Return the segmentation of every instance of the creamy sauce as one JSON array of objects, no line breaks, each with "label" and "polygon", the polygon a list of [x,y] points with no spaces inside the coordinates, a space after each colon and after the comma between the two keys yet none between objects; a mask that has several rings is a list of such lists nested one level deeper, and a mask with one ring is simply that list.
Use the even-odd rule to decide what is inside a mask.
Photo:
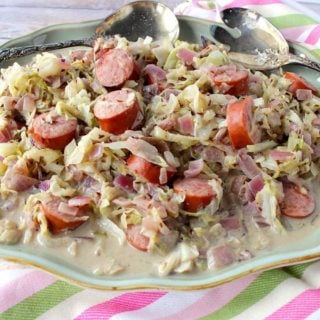
[{"label": "creamy sauce", "polygon": [[[126,243],[120,245],[117,239],[111,235],[107,235],[102,233],[97,233],[97,227],[94,222],[94,219],[91,220],[73,231],[65,233],[64,235],[55,236],[45,241],[39,236],[40,232],[35,232],[30,236],[27,230],[20,240],[25,246],[33,249],[35,254],[55,257],[85,271],[99,275],[107,275],[120,273],[124,272],[129,275],[158,275],[157,268],[164,257],[156,253],[146,253],[137,250]],[[256,257],[267,255],[274,253],[286,252],[291,249],[303,247],[305,239],[318,231],[320,226],[319,210],[320,204],[320,193],[319,182],[315,184],[309,184],[307,185],[317,202],[316,209],[312,215],[304,219],[293,219],[284,217],[281,220],[287,231],[281,235],[272,233],[267,228],[259,230],[265,230],[265,232],[259,235],[265,239],[265,248],[255,246],[254,239],[252,243],[249,242],[250,238],[247,239],[242,250],[250,249],[251,253]],[[1,218],[5,218],[15,222],[19,225],[23,225],[25,218],[23,214],[24,198],[21,196],[14,199],[5,200],[1,200]],[[237,238],[241,239],[241,232],[234,231],[230,231],[229,234],[234,236],[233,240],[227,240],[231,246],[237,246]],[[214,240],[215,245],[223,243],[224,238]]]}]

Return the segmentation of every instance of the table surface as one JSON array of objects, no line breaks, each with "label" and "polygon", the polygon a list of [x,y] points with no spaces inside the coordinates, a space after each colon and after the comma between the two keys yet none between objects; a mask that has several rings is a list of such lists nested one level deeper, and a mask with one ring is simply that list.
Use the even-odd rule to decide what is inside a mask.
[{"label": "table surface", "polygon": [[[0,25],[1,29],[0,40],[0,44],[38,29],[45,26],[59,23],[76,22],[102,18],[108,15],[121,6],[131,1],[125,0],[45,0],[0,0]],[[302,3],[312,11],[310,13],[320,11],[320,0],[301,0],[298,2]],[[160,0],[172,8],[183,0]]]}]

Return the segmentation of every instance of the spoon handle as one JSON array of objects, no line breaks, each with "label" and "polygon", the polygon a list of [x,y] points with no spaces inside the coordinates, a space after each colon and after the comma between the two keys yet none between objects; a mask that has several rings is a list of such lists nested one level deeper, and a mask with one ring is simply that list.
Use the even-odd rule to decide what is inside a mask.
[{"label": "spoon handle", "polygon": [[69,40],[61,42],[47,44],[35,45],[21,47],[17,47],[2,49],[0,51],[0,62],[5,61],[35,53],[36,52],[40,52],[70,47],[79,46],[91,46],[92,44],[92,39],[90,38],[86,38],[88,39]]},{"label": "spoon handle", "polygon": [[307,58],[306,58],[292,54],[290,54],[289,64],[290,63],[295,63],[306,66],[319,72],[320,72],[320,64]]}]

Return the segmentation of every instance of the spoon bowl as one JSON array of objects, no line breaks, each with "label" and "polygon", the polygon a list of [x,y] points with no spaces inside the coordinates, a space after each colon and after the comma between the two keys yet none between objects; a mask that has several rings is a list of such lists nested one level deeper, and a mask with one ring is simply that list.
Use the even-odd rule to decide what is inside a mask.
[{"label": "spoon bowl", "polygon": [[154,41],[161,40],[168,40],[172,42],[176,41],[179,36],[179,23],[175,15],[171,9],[162,3],[151,1],[135,1],[127,4],[116,11],[116,12],[105,18],[103,22],[97,26],[95,32],[90,38],[73,40],[69,40],[57,43],[35,45],[23,47],[18,47],[0,50],[0,62],[28,55],[33,53],[59,49],[77,46],[93,46],[94,41],[99,37],[107,38],[114,35],[118,35],[125,37],[129,40],[134,41],[140,38],[144,38],[148,36],[152,37]]},{"label": "spoon bowl", "polygon": [[[227,47],[231,59],[240,63],[249,68],[259,70],[268,70],[278,68],[284,65],[292,63],[296,63],[304,65],[314,69],[320,72],[320,65],[304,57],[292,55],[289,51],[289,45],[283,36],[268,20],[258,13],[245,8],[231,8],[221,11],[220,15],[225,27],[222,24],[210,26],[210,31],[215,43],[221,44]],[[230,29],[239,31],[231,33]]]}]

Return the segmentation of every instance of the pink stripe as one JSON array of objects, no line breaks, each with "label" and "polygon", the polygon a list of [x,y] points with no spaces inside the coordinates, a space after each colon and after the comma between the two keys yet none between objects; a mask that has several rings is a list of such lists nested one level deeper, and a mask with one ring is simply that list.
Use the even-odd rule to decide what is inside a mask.
[{"label": "pink stripe", "polygon": [[281,320],[285,319],[296,320],[304,319],[311,314],[320,308],[320,289],[314,290],[309,289],[305,291],[292,300],[288,303],[276,311],[266,319],[271,320]]},{"label": "pink stripe", "polygon": [[46,273],[36,270],[24,275],[19,278],[14,280],[3,287],[0,288],[0,313],[4,311],[25,299],[42,289],[56,281],[56,278]]},{"label": "pink stripe", "polygon": [[171,315],[170,316],[158,319],[159,320],[172,320],[199,319],[199,318],[215,311],[219,309],[229,302],[251,284],[258,276],[258,274],[254,274],[234,281],[212,289],[204,296],[200,299],[177,314]]},{"label": "pink stripe", "polygon": [[239,7],[250,5],[265,5],[282,3],[282,1],[280,0],[234,0],[234,1],[225,6],[224,7],[224,8]]},{"label": "pink stripe", "polygon": [[283,34],[286,39],[293,40],[297,40],[304,32],[313,27],[307,26],[303,26],[299,27],[295,27],[291,28],[281,29],[281,33]]},{"label": "pink stripe", "polygon": [[154,292],[132,292],[126,293],[105,302],[91,307],[86,310],[74,320],[87,320],[91,319],[94,320],[98,319],[102,319],[106,320],[117,314],[130,311],[134,311],[142,308],[154,302],[168,293],[164,291],[156,291]]},{"label": "pink stripe", "polygon": [[312,45],[316,44],[320,37],[320,25],[319,25],[313,29],[310,33],[306,40],[304,41],[307,43]]}]

